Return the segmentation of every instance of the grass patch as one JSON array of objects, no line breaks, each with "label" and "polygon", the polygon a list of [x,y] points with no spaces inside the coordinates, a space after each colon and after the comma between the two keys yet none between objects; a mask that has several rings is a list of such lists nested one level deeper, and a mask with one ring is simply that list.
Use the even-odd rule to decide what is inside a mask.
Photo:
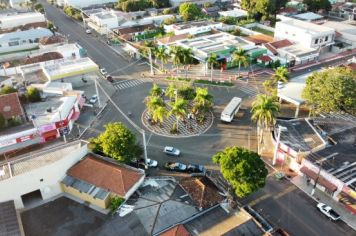
[{"label": "grass patch", "polygon": [[230,82],[222,82],[218,81],[202,80],[195,80],[194,83],[201,84],[211,85],[226,86],[230,87],[234,86],[234,84]]},{"label": "grass patch", "polygon": [[182,81],[189,82],[192,80],[188,78],[176,77],[166,77],[166,80],[175,81]]},{"label": "grass patch", "polygon": [[274,32],[267,30],[261,28],[256,26],[257,27],[253,27],[249,29],[266,35],[274,37],[272,36],[274,36]]}]

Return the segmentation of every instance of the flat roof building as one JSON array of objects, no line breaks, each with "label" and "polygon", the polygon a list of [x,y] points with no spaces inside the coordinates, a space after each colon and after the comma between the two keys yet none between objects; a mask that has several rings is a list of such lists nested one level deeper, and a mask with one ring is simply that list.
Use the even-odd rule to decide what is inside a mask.
[{"label": "flat roof building", "polygon": [[42,14],[38,12],[16,12],[18,13],[14,13],[0,14],[0,30],[10,29],[12,28],[16,28],[20,26],[24,26],[24,25],[33,23],[46,22],[45,16]]},{"label": "flat roof building", "polygon": [[247,11],[241,9],[235,8],[232,10],[224,11],[220,11],[219,14],[221,16],[226,17],[243,18],[248,16]]},{"label": "flat roof building", "polygon": [[188,34],[193,35],[210,32],[212,30],[221,30],[224,28],[224,24],[220,22],[216,22],[208,20],[202,20],[198,21],[193,21],[189,22],[177,23],[169,25],[164,25],[164,27],[165,31],[174,33],[174,35]]}]

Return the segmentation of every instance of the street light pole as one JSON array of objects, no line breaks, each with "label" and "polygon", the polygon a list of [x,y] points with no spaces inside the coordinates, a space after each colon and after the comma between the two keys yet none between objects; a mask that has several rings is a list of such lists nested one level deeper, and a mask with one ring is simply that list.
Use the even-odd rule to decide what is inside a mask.
[{"label": "street light pole", "polygon": [[152,58],[152,52],[150,47],[149,50],[149,56],[150,70],[151,75],[154,75],[153,65]]},{"label": "street light pole", "polygon": [[98,99],[98,103],[99,107],[101,107],[101,103],[99,93],[97,82],[96,76],[94,79],[95,83],[96,94],[97,94]]},{"label": "street light pole", "polygon": [[277,139],[274,152],[273,160],[272,165],[275,165],[276,163],[277,156],[278,152],[279,144],[280,144],[280,140],[281,132],[283,131],[287,131],[287,128],[282,126],[278,126],[278,132]]}]

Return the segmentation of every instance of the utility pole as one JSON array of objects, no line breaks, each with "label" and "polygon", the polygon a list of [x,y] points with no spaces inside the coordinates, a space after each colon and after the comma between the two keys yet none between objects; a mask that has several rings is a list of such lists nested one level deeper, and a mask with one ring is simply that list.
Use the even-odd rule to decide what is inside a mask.
[{"label": "utility pole", "polygon": [[150,70],[151,75],[154,75],[153,65],[152,58],[152,52],[150,47],[149,50],[149,56]]},{"label": "utility pole", "polygon": [[277,139],[274,152],[273,160],[272,165],[275,165],[276,163],[277,156],[279,147],[280,141],[281,132],[283,131],[287,131],[287,128],[282,126],[278,126],[278,132]]},{"label": "utility pole", "polygon": [[95,83],[96,94],[98,99],[98,103],[99,107],[101,107],[101,103],[99,93],[97,82],[96,76],[94,79]]}]

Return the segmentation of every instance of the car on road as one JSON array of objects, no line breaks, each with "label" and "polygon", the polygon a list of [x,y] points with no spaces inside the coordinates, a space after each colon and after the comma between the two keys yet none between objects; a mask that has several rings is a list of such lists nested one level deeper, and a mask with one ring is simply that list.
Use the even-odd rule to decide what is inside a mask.
[{"label": "car on road", "polygon": [[323,203],[318,203],[317,206],[318,209],[325,215],[330,219],[334,221],[336,221],[340,219],[340,215],[335,212],[331,207]]},{"label": "car on road", "polygon": [[108,74],[108,73],[105,68],[101,68],[100,71],[101,74],[105,76]]},{"label": "car on road", "polygon": [[180,156],[180,152],[181,153],[179,149],[169,146],[166,146],[163,151],[165,153],[168,155],[174,156],[178,156],[176,157]]},{"label": "car on road", "polygon": [[89,34],[91,34],[91,30],[90,29],[86,29],[86,33]]},{"label": "car on road", "polygon": [[104,78],[106,78],[106,80],[112,83],[114,82],[114,81],[111,75],[108,75]]},{"label": "car on road", "polygon": [[187,172],[194,173],[204,173],[205,171],[205,167],[203,165],[193,164],[188,164],[187,168]]},{"label": "car on road", "polygon": [[171,171],[186,172],[187,170],[187,165],[177,162],[167,162],[165,165],[165,167],[166,169]]},{"label": "car on road", "polygon": [[[150,167],[157,167],[158,166],[158,162],[155,160],[147,158],[147,166]],[[144,164],[144,159],[141,159],[143,162]]]},{"label": "car on road", "polygon": [[98,96],[96,95],[94,95],[90,98],[89,103],[91,104],[95,104],[98,100]]}]

